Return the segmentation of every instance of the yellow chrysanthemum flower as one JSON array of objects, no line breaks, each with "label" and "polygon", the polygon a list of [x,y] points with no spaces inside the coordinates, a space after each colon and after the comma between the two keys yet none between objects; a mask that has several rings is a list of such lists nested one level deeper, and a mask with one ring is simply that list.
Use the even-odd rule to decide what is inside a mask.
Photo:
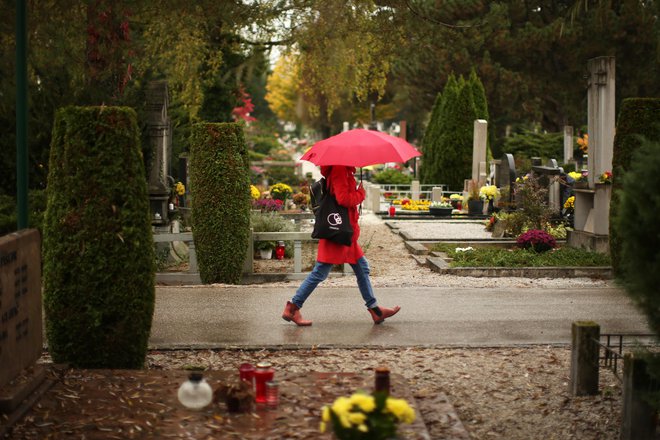
[{"label": "yellow chrysanthemum flower", "polygon": [[364,394],[356,393],[351,396],[349,400],[351,405],[355,405],[363,411],[368,412],[372,412],[375,408],[375,400],[373,396],[368,395]]},{"label": "yellow chrysanthemum flower", "polygon": [[348,414],[348,419],[352,425],[359,425],[363,424],[366,420],[367,418],[366,414],[365,414],[361,412],[351,412],[349,413]]},{"label": "yellow chrysanthemum flower", "polygon": [[185,194],[185,187],[183,183],[181,182],[177,182],[175,185],[175,191],[177,195],[181,196]]},{"label": "yellow chrysanthemum flower", "polygon": [[259,190],[256,186],[252,185],[250,186],[251,198],[254,200],[258,200],[261,195]]},{"label": "yellow chrysanthemum flower", "polygon": [[345,397],[340,397],[335,400],[332,406],[332,410],[336,415],[340,417],[350,411],[352,404],[349,398]]},{"label": "yellow chrysanthemum flower", "polygon": [[322,410],[322,421],[325,422],[329,422],[331,419],[330,413],[330,409],[328,406],[324,406]]},{"label": "yellow chrysanthemum flower", "polygon": [[368,432],[368,428],[367,425],[363,424],[360,424],[357,429],[360,431],[365,433]]},{"label": "yellow chrysanthemum flower", "polygon": [[575,196],[571,196],[565,201],[564,206],[565,209],[573,209],[574,207]]},{"label": "yellow chrysanthemum flower", "polygon": [[411,423],[415,420],[415,415],[414,411],[408,404],[405,400],[401,399],[388,398],[386,401],[386,410],[392,413],[399,420],[404,423]]}]

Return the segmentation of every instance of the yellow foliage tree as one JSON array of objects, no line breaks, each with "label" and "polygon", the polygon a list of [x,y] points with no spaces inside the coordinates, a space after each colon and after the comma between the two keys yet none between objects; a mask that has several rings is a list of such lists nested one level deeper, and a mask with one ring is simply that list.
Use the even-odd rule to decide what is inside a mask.
[{"label": "yellow foliage tree", "polygon": [[271,75],[269,75],[266,86],[267,93],[265,98],[274,114],[281,120],[295,122],[299,120],[299,116],[296,111],[296,105],[299,97],[298,82],[299,69],[296,63],[296,58],[292,55],[287,53],[282,55],[277,61],[274,67]]}]

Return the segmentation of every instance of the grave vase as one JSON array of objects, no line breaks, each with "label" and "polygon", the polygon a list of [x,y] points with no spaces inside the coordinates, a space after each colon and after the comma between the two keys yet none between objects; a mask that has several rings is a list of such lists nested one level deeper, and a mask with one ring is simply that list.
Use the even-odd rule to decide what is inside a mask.
[{"label": "grave vase", "polygon": [[483,213],[483,202],[484,201],[480,200],[470,199],[472,200],[468,200],[468,214],[471,215],[482,215]]},{"label": "grave vase", "polygon": [[490,215],[494,213],[494,199],[490,199],[488,200],[487,213]]}]

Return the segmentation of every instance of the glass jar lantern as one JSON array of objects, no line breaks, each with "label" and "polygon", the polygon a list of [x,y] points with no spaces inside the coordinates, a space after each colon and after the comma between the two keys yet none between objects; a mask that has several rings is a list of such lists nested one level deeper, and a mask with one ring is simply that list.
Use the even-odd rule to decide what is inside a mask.
[{"label": "glass jar lantern", "polygon": [[255,401],[258,403],[267,403],[266,387],[266,383],[273,380],[274,375],[274,371],[271,363],[267,362],[261,362],[257,364],[256,369],[254,373],[255,383]]},{"label": "glass jar lantern", "polygon": [[285,255],[285,242],[283,241],[278,241],[275,250],[276,258],[279,260],[283,260]]},{"label": "glass jar lantern", "polygon": [[211,403],[213,396],[213,392],[211,387],[203,377],[202,373],[197,372],[195,373],[190,373],[188,379],[179,387],[177,395],[179,401],[187,408],[197,410],[204,408]]}]

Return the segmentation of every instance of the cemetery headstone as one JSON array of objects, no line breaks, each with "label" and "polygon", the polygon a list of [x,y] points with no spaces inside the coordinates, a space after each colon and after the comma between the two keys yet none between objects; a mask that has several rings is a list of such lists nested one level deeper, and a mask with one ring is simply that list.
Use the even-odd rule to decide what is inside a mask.
[{"label": "cemetery headstone", "polygon": [[166,81],[153,81],[149,83],[147,94],[147,128],[151,154],[151,164],[148,179],[148,187],[152,217],[152,224],[157,225],[167,224],[168,216],[168,201],[170,192],[168,179],[169,173],[172,142],[171,137],[171,123],[167,113],[168,103],[168,89]]},{"label": "cemetery headstone", "polygon": [[588,84],[588,110],[589,158],[587,163],[589,187],[593,189],[595,182],[601,174],[612,169],[613,146],[615,130],[615,57],[598,57],[588,60],[589,79]]},{"label": "cemetery headstone", "polygon": [[609,251],[609,207],[611,196],[611,185],[598,183],[598,179],[601,174],[612,169],[613,145],[615,129],[615,57],[598,57],[588,60],[588,128],[589,140],[587,165],[588,173],[588,189],[575,189],[574,229],[568,233],[567,240],[569,245],[573,247],[580,247],[605,253]]},{"label": "cemetery headstone", "polygon": [[564,136],[563,140],[564,140],[563,144],[564,148],[564,164],[569,163],[573,161],[573,127],[568,125],[564,127]]},{"label": "cemetery headstone", "polygon": [[[30,372],[26,371],[34,366],[36,361],[40,358],[43,348],[41,285],[41,256],[40,235],[37,229],[28,229],[0,237],[0,412],[11,412],[44,378],[43,369],[34,369]],[[12,381],[22,375],[26,375],[25,379],[14,385]]]},{"label": "cemetery headstone", "polygon": [[471,179],[478,182],[480,186],[485,185],[486,167],[487,133],[487,121],[480,119],[474,120],[473,137],[473,148],[472,171]]},{"label": "cemetery headstone", "polygon": [[516,175],[515,162],[512,154],[505,153],[500,161],[498,172],[496,174],[496,186],[500,188],[508,188],[508,203],[512,203],[513,199],[513,187],[517,177]]}]

